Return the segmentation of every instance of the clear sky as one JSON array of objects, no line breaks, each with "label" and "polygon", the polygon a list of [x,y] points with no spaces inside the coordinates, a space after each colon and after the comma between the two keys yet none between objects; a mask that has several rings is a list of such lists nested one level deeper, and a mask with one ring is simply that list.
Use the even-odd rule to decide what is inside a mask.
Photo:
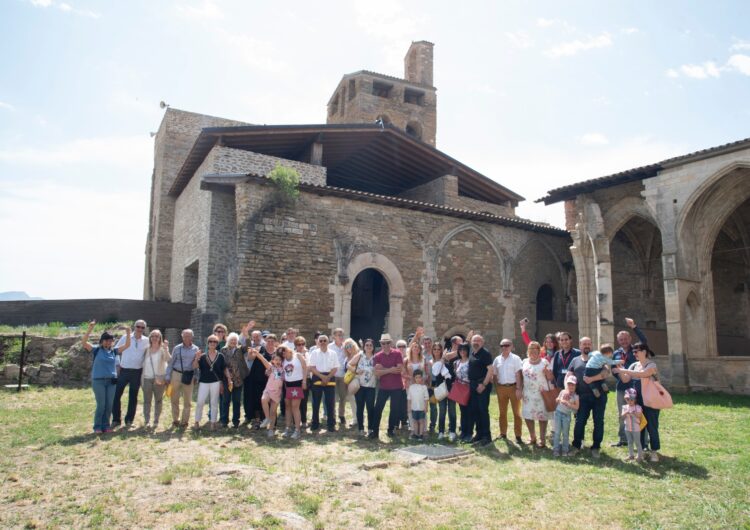
[{"label": "clear sky", "polygon": [[523,217],[563,225],[562,206],[546,207],[532,203],[550,189],[750,136],[750,1],[693,2],[511,1],[465,2],[402,0],[319,2],[180,1],[0,0],[0,231],[4,248],[0,260],[0,291],[21,290],[43,298],[142,297],[153,146],[149,133],[157,130],[162,114],[160,100],[182,109],[261,124],[324,123],[327,100],[344,73],[366,69],[402,77],[404,56],[412,39],[435,42],[435,84],[438,89],[438,148],[526,197],[516,212]]}]

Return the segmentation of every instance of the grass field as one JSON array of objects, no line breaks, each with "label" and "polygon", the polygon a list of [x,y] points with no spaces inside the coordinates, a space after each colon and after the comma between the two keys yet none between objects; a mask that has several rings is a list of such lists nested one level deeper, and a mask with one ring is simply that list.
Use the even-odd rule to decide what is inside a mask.
[{"label": "grass field", "polygon": [[[214,433],[164,430],[150,433],[138,428],[101,437],[89,434],[94,403],[90,389],[50,389],[0,393],[0,527],[250,528],[448,528],[750,528],[750,398],[712,395],[674,395],[676,407],[661,414],[662,461],[656,464],[623,463],[626,450],[608,447],[616,436],[616,412],[611,399],[606,416],[606,445],[598,462],[591,459],[588,450],[570,459],[554,459],[550,451],[498,441],[463,460],[445,463],[423,462],[413,466],[394,455],[393,449],[407,444],[406,437],[378,443],[358,439],[351,433],[307,435],[299,442],[276,440],[242,429]],[[493,435],[498,435],[496,402],[492,399]],[[382,462],[387,467],[363,470],[365,462]],[[162,424],[172,419],[168,407]]]}]

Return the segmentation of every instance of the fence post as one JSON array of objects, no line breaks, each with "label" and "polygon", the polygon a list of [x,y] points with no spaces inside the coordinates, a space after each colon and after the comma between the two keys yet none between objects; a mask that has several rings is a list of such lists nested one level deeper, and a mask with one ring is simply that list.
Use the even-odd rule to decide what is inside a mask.
[{"label": "fence post", "polygon": [[25,358],[26,340],[26,331],[22,331],[22,339],[21,352],[19,366],[19,371],[17,392],[20,392],[22,389],[22,381],[24,365]]}]

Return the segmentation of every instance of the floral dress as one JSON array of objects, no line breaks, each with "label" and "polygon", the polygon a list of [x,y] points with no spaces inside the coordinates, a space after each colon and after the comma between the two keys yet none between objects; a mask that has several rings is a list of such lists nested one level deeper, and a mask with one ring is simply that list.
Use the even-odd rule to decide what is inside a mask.
[{"label": "floral dress", "polygon": [[523,360],[522,373],[524,378],[522,415],[524,419],[538,421],[548,421],[549,417],[540,391],[549,389],[548,383],[544,373],[544,369],[549,368],[549,362],[545,359],[541,359],[539,363],[532,365],[528,358]]}]

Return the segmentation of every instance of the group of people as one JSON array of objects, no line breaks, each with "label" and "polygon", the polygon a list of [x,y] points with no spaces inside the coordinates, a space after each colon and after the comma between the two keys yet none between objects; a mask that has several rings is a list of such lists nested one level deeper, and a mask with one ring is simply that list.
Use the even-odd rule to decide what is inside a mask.
[{"label": "group of people", "polygon": [[[158,329],[147,333],[147,323],[139,319],[115,344],[113,336],[105,331],[96,346],[88,342],[95,323],[91,322],[81,342],[93,354],[92,385],[96,400],[93,432],[105,433],[120,425],[131,426],[135,420],[139,391],[143,389],[143,415],[146,428],[158,427],[165,395],[170,401],[173,428],[186,428],[190,423],[194,386],[198,389],[193,424],[199,430],[207,403],[209,429],[241,426],[241,417],[252,429],[264,429],[271,438],[281,429],[282,436],[297,440],[305,430],[319,431],[323,422],[328,433],[344,427],[356,428],[361,436],[378,440],[385,404],[390,403],[386,435],[394,437],[396,429],[409,429],[415,441],[437,432],[437,439],[485,445],[492,443],[489,410],[490,395],[493,387],[498,401],[500,438],[508,440],[508,408],[513,413],[513,432],[516,443],[546,447],[549,421],[553,454],[560,457],[581,450],[588,419],[593,416],[592,456],[598,457],[604,433],[604,416],[609,390],[605,382],[610,372],[617,380],[615,391],[620,418],[619,437],[613,446],[629,446],[629,458],[643,460],[645,448],[650,444],[650,460],[659,461],[659,410],[645,405],[640,383],[645,379],[658,379],[658,370],[645,336],[632,319],[625,319],[640,341],[633,345],[630,333],[624,330],[617,335],[618,349],[605,343],[595,352],[590,338],[582,337],[574,349],[570,333],[564,331],[547,335],[541,344],[531,339],[526,330],[527,320],[521,321],[522,337],[527,347],[525,359],[512,352],[513,343],[505,337],[500,343],[501,353],[493,359],[482,336],[471,331],[466,338],[456,335],[444,344],[434,341],[419,328],[405,340],[394,341],[386,332],[377,343],[371,338],[358,342],[345,336],[339,327],[329,336],[317,332],[311,345],[291,327],[281,336],[255,329],[255,321],[248,322],[239,333],[229,333],[225,325],[216,323],[202,350],[194,342],[192,329],[182,330],[181,343],[171,348]],[[127,411],[122,418],[121,403],[125,388],[129,386]],[[524,420],[530,438],[521,438]],[[569,440],[570,423],[574,423],[572,446]],[[346,405],[350,408],[351,423],[347,424]]]}]

